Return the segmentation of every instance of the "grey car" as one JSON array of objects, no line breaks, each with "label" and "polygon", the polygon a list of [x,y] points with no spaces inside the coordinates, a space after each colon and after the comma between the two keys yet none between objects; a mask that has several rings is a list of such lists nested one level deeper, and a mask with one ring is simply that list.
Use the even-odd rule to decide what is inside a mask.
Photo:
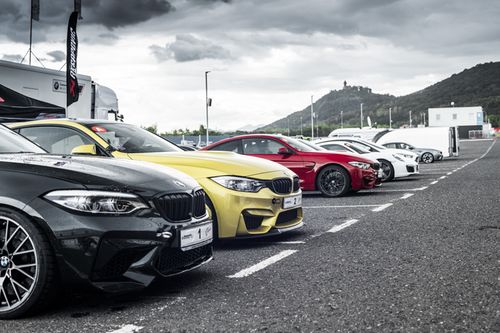
[{"label": "grey car", "polygon": [[443,159],[443,155],[441,151],[435,149],[429,148],[419,148],[404,142],[391,142],[387,143],[384,143],[383,146],[390,148],[409,150],[419,155],[419,160],[424,163],[433,163],[434,161],[438,161]]}]

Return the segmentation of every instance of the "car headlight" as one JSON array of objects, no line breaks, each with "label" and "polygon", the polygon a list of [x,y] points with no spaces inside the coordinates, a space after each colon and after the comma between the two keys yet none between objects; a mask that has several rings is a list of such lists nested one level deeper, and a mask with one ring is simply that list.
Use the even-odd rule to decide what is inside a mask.
[{"label": "car headlight", "polygon": [[357,167],[361,169],[366,170],[370,168],[370,164],[368,163],[361,162],[357,161],[350,161],[352,162],[347,162],[351,165],[355,167]]},{"label": "car headlight", "polygon": [[393,157],[398,160],[402,162],[404,162],[404,159],[400,156],[397,154],[393,154]]},{"label": "car headlight", "polygon": [[233,190],[243,192],[257,192],[266,186],[264,182],[258,180],[241,177],[231,176],[221,176],[217,177],[210,178],[215,182],[224,187]]},{"label": "car headlight", "polygon": [[45,195],[44,198],[56,204],[68,209],[84,213],[99,214],[128,214],[140,209],[150,208],[143,200],[134,194],[117,192],[105,191],[77,190],[56,190]]},{"label": "car headlight", "polygon": [[414,159],[414,155],[407,154],[401,153],[396,154],[402,156],[405,158],[410,159]]}]

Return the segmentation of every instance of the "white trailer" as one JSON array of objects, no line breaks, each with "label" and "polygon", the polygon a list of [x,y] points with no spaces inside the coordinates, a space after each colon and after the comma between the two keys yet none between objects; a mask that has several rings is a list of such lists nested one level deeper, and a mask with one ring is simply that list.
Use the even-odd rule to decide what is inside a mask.
[{"label": "white trailer", "polygon": [[66,108],[66,72],[4,61],[0,60],[0,84],[25,96],[55,105],[66,109],[65,117],[72,118],[95,119],[108,119],[109,112],[111,114],[110,119],[116,119],[121,117],[118,112],[118,100],[114,91],[107,87],[95,83],[90,76],[78,74],[79,94],[79,100]]},{"label": "white trailer", "polygon": [[423,127],[419,128],[409,128],[395,129],[385,133],[381,133],[374,138],[375,143],[382,144],[394,142],[402,142],[410,144],[417,147],[433,148],[441,151],[444,157],[449,157],[458,156],[459,152],[459,148],[458,131],[456,127]]}]

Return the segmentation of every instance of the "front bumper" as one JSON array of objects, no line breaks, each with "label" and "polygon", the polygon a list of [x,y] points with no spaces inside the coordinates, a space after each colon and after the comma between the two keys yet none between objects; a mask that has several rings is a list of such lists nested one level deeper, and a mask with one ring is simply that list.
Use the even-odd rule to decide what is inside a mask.
[{"label": "front bumper", "polygon": [[147,287],[155,278],[179,274],[198,267],[212,259],[212,237],[192,247],[180,248],[180,232],[190,227],[211,224],[208,216],[183,223],[170,223],[151,210],[145,210],[129,216],[105,216],[77,215],[59,208],[40,198],[31,203],[31,207],[40,214],[40,218],[46,229],[57,256],[59,269],[63,280],[72,284],[89,284],[105,291],[116,292]]},{"label": "front bumper", "polygon": [[353,168],[354,171],[351,174],[351,189],[354,190],[371,189],[375,187],[379,183],[378,179],[378,175],[379,171],[371,168],[366,170],[364,170],[357,168]]},{"label": "front bumper", "polygon": [[287,209],[283,209],[283,200],[288,197],[301,196],[302,192],[300,190],[291,194],[281,195],[273,192],[267,188],[261,189],[258,193],[240,192],[227,189],[209,179],[198,179],[214,206],[216,213],[218,224],[218,238],[242,238],[268,236],[278,234],[297,229],[303,225],[303,214],[301,205]]}]

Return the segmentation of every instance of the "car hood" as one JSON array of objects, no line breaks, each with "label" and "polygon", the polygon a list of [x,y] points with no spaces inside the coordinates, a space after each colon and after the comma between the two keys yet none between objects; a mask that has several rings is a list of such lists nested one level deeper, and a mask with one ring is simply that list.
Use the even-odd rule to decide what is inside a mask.
[{"label": "car hood", "polygon": [[142,162],[94,157],[84,157],[41,154],[0,154],[0,170],[35,174],[42,177],[57,178],[71,183],[80,184],[90,188],[103,188],[119,190],[127,189],[151,192],[182,191],[199,187],[198,183],[192,178],[176,170],[148,163]]},{"label": "car hood", "polygon": [[184,172],[195,178],[202,178],[226,175],[244,176],[249,177],[276,171],[282,171],[290,175],[294,175],[291,171],[277,163],[259,158],[241,155],[232,152],[212,151],[198,151],[194,152],[144,153],[128,154],[131,159],[152,162],[172,167]]}]

